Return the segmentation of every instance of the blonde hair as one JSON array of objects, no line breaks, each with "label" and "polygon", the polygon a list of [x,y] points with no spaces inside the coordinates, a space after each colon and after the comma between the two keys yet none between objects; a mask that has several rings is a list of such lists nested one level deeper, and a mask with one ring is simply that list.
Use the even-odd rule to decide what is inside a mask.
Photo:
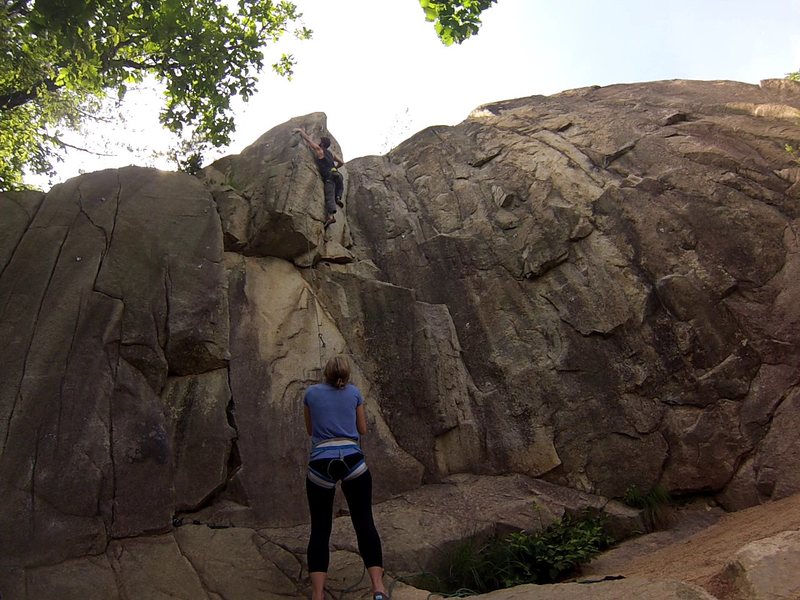
[{"label": "blonde hair", "polygon": [[330,358],[324,369],[324,378],[327,383],[337,388],[341,389],[345,387],[349,381],[350,375],[350,366],[346,357],[341,355]]}]

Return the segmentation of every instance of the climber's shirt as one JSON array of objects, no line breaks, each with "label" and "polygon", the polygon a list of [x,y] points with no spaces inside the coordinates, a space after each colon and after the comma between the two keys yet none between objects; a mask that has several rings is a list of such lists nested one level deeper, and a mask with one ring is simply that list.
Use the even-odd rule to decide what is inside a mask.
[{"label": "climber's shirt", "polygon": [[335,161],[329,148],[323,148],[324,156],[320,159],[316,159],[319,171],[324,181],[326,181],[331,178],[332,173],[338,173],[338,172],[335,166]]}]

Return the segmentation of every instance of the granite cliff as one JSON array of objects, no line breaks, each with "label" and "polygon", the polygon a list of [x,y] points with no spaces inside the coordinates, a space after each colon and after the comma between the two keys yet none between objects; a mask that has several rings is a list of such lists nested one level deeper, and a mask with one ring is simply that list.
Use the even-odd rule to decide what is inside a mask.
[{"label": "granite cliff", "polygon": [[[617,501],[628,488],[662,486],[676,496],[710,498],[725,510],[738,510],[800,493],[800,253],[800,165],[783,147],[800,139],[800,83],[773,79],[756,86],[738,83],[677,81],[590,88],[483,105],[458,126],[427,128],[385,155],[348,161],[345,206],[334,225],[324,231],[321,181],[308,151],[290,131],[300,124],[315,136],[328,131],[322,112],[297,118],[266,133],[244,151],[208,166],[200,178],[133,167],[84,175],[42,192],[0,194],[0,336],[6,348],[0,370],[0,591],[12,598],[290,597],[304,594],[305,505],[303,476],[306,446],[301,407],[303,387],[319,379],[321,362],[339,352],[350,356],[367,403],[371,432],[364,444],[376,478],[376,513],[385,538],[389,571],[400,573],[429,568],[452,540],[499,528],[531,528],[585,507],[605,511],[621,536],[640,528],[637,514]],[[344,572],[358,571],[353,542],[338,519],[337,555]]]}]

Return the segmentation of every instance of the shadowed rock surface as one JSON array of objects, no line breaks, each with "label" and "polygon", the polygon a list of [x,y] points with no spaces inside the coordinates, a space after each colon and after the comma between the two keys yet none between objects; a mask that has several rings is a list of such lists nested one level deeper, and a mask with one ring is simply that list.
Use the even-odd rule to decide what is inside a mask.
[{"label": "shadowed rock surface", "polygon": [[[0,336],[6,346],[0,370],[0,592],[12,598],[289,597],[304,594],[306,440],[302,419],[302,394],[330,355],[348,353],[367,404],[370,433],[363,442],[375,477],[376,508],[390,571],[398,573],[428,568],[449,544],[472,534],[543,526],[563,514],[587,508],[606,512],[621,535],[637,530],[638,518],[614,501],[633,484],[644,490],[659,484],[673,494],[710,496],[732,511],[799,492],[800,304],[798,232],[800,168],[783,147],[800,139],[800,83],[770,80],[758,86],[729,82],[672,81],[582,89],[485,105],[456,127],[429,127],[383,157],[364,157],[346,163],[347,194],[335,226],[323,230],[322,185],[309,151],[290,130],[303,125],[313,137],[328,133],[323,113],[299,117],[266,133],[243,152],[205,168],[204,179],[134,167],[84,175],[41,193],[0,194]],[[360,570],[347,518],[337,520],[334,563],[355,577]],[[764,549],[741,556],[740,564],[756,565]]]},{"label": "shadowed rock surface", "polygon": [[[725,82],[667,82],[571,91],[548,98],[528,98],[485,106],[459,127],[427,129],[385,156],[351,162],[350,218],[357,255],[371,258],[388,281],[414,289],[419,300],[448,306],[470,378],[473,411],[479,413],[486,460],[496,469],[540,475],[560,484],[619,497],[632,482],[645,489],[659,482],[675,493],[718,492],[728,508],[741,508],[796,488],[788,447],[778,450],[777,441],[797,438],[769,434],[795,419],[781,414],[798,381],[797,199],[796,168],[782,146],[797,133],[796,100],[790,85],[757,87]],[[787,102],[787,119],[758,117],[759,107]]]}]

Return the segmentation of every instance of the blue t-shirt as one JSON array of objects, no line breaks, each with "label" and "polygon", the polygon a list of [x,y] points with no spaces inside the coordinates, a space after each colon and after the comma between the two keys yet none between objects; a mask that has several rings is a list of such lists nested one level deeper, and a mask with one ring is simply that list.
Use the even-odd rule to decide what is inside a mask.
[{"label": "blue t-shirt", "polygon": [[326,383],[311,385],[306,391],[303,404],[309,408],[311,416],[312,433],[311,438],[312,444],[316,444],[322,441],[334,438],[349,438],[355,440],[359,439],[356,423],[356,408],[364,403],[359,389],[351,383],[340,389]]}]

